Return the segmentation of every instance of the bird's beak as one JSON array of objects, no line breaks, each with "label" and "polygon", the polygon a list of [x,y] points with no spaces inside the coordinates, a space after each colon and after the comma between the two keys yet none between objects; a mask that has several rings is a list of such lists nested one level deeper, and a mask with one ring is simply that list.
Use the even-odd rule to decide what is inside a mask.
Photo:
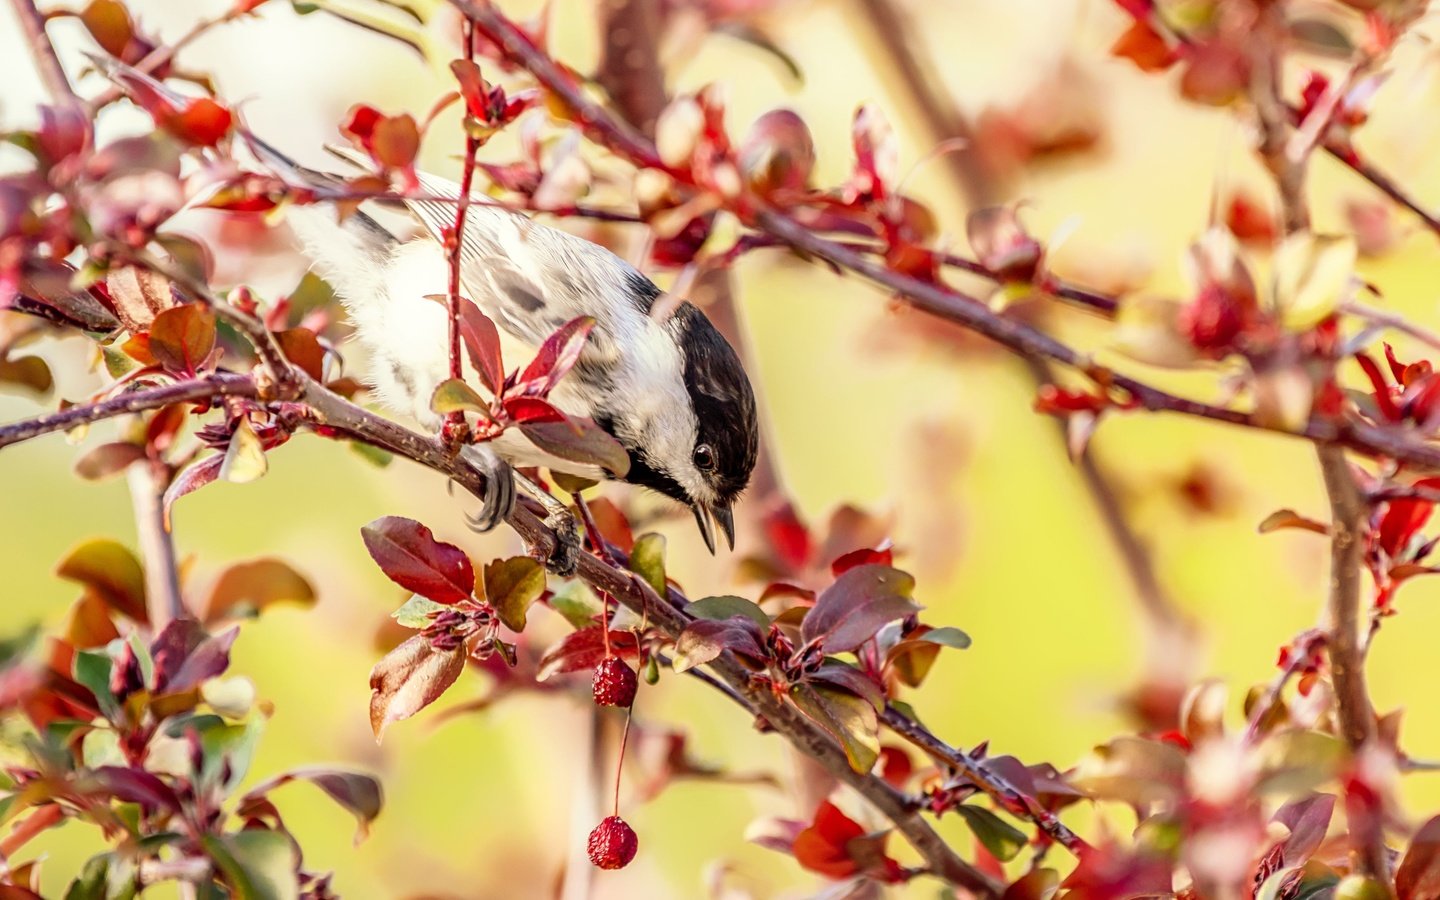
[{"label": "bird's beak", "polygon": [[715,551],[715,524],[718,523],[730,549],[734,550],[734,522],[732,510],[727,506],[710,507],[697,503],[692,507],[700,532],[709,552],[713,555]]},{"label": "bird's beak", "polygon": [[727,544],[730,550],[734,551],[734,538],[735,534],[733,512],[729,506],[716,506],[712,508],[712,514],[726,538]]},{"label": "bird's beak", "polygon": [[692,507],[700,532],[709,552],[713,555],[715,551],[714,529],[709,508],[698,503]]}]

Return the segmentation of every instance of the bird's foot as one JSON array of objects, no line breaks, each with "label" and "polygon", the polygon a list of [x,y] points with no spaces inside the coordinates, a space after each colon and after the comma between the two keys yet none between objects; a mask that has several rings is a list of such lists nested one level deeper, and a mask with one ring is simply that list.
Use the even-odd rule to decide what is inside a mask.
[{"label": "bird's foot", "polygon": [[485,482],[482,509],[474,516],[466,515],[467,524],[477,532],[489,532],[508,517],[513,510],[517,499],[515,476],[511,467],[495,453],[471,447],[462,451],[466,457],[485,476]]},{"label": "bird's foot", "polygon": [[576,518],[566,506],[542,487],[520,473],[514,472],[514,483],[543,508],[545,514],[543,521],[554,537],[546,565],[549,570],[562,577],[571,577],[576,573],[583,544]]}]

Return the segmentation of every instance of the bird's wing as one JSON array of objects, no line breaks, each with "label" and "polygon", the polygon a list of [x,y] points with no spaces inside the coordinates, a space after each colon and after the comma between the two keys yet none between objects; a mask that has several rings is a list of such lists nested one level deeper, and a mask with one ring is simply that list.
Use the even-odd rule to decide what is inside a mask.
[{"label": "bird's wing", "polygon": [[[574,235],[546,226],[472,191],[460,250],[463,291],[502,329],[526,345],[537,346],[563,325],[579,316],[591,316],[597,325],[581,357],[581,368],[596,374],[614,365],[632,330],[645,327],[651,296],[644,294],[631,279],[650,285],[636,270],[605,249]],[[403,200],[404,206],[432,239],[443,245],[455,222],[460,185],[448,179],[422,172],[418,174],[424,198]],[[363,169],[368,167],[367,159],[349,148],[326,147],[333,155]]]}]

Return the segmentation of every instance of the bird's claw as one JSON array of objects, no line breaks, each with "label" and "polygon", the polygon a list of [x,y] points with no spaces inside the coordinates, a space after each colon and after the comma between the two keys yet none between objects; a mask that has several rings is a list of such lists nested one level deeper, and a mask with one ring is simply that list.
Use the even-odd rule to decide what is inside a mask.
[{"label": "bird's claw", "polygon": [[488,532],[505,520],[514,509],[517,499],[514,476],[511,467],[496,455],[489,453],[473,453],[468,456],[485,477],[482,509],[474,516],[466,515],[467,524],[476,532]]}]

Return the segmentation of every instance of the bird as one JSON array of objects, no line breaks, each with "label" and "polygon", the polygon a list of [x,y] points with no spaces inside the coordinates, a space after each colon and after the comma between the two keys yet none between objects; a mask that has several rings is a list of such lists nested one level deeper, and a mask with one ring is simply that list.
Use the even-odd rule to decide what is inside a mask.
[{"label": "bird", "polygon": [[[709,553],[715,554],[717,525],[731,550],[735,544],[734,504],[748,484],[758,458],[759,433],[755,395],[739,354],[698,307],[687,301],[673,302],[651,279],[606,248],[474,195],[459,242],[462,291],[496,324],[505,361],[529,360],[548,336],[579,316],[595,322],[578,360],[548,398],[567,415],[589,417],[625,449],[630,465],[621,480],[659,493],[690,508]],[[290,204],[285,216],[311,266],[339,297],[371,362],[369,379],[381,403],[434,429],[443,418],[430,407],[435,388],[449,377],[448,311],[431,297],[448,293],[449,262],[443,237],[453,227],[460,184],[428,173],[417,174],[422,193],[398,201],[416,227],[412,236],[397,232],[363,209],[340,218],[331,203]],[[593,480],[610,477],[604,470],[557,457],[532,444],[518,429],[508,429],[497,438],[461,451],[487,476],[484,507],[474,524],[487,531],[508,515],[515,498],[512,467],[539,466]],[[250,150],[274,174],[332,192],[343,182],[338,176],[305,167],[251,134]],[[364,161],[338,150],[357,165]]]}]

